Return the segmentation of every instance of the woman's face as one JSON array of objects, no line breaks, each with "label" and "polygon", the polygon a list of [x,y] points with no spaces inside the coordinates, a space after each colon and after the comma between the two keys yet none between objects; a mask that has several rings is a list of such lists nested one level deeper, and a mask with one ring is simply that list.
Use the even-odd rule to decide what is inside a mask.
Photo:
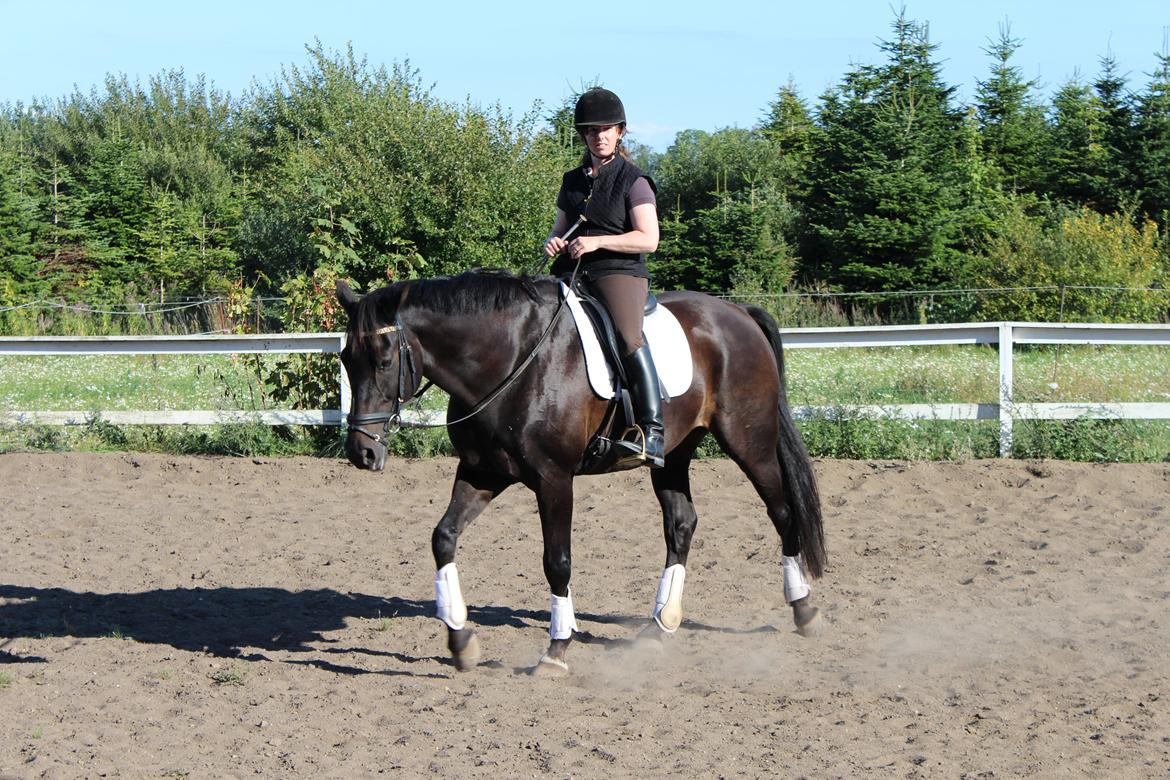
[{"label": "woman's face", "polygon": [[610,158],[616,151],[618,143],[624,133],[620,125],[603,125],[601,126],[591,126],[583,128],[583,133],[586,144],[593,156],[602,159]]}]

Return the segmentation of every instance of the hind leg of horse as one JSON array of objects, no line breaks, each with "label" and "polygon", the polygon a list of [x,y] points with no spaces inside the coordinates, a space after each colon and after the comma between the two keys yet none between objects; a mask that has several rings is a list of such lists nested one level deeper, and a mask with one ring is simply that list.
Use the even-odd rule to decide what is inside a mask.
[{"label": "hind leg of horse", "polygon": [[510,482],[494,475],[477,473],[460,463],[456,476],[449,505],[432,533],[432,549],[436,566],[435,588],[437,617],[446,624],[448,632],[448,648],[458,671],[467,671],[475,667],[480,658],[480,648],[474,630],[466,625],[467,611],[460,585],[455,562],[455,556],[458,540],[463,531]]},{"label": "hind leg of horse", "polygon": [[544,544],[543,567],[550,589],[550,643],[548,649],[540,659],[535,670],[537,675],[558,676],[568,673],[567,651],[572,639],[572,633],[577,629],[569,585],[571,576],[571,535],[573,495],[571,477],[567,476],[543,480],[536,491]]},{"label": "hind leg of horse", "polygon": [[663,527],[666,546],[666,561],[659,583],[652,615],[654,622],[643,635],[660,638],[662,633],[673,634],[682,623],[682,598],[685,570],[692,538],[697,525],[697,516],[692,499],[689,478],[689,469],[694,449],[705,434],[705,431],[696,431],[679,445],[666,457],[664,467],[651,471],[651,480],[663,514]]},{"label": "hind leg of horse", "polygon": [[762,446],[755,442],[742,442],[734,440],[717,431],[716,436],[721,446],[745,473],[764,502],[769,516],[781,540],[785,600],[791,606],[797,631],[803,636],[817,636],[823,628],[819,609],[812,604],[809,585],[801,563],[799,541],[790,517],[781,467],[774,446]]}]

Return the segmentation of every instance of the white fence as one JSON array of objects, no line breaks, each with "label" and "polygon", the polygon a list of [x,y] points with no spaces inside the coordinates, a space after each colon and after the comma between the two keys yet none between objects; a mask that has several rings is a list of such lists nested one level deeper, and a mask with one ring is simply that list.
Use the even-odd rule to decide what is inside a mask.
[{"label": "white fence", "polygon": [[[344,345],[345,333],[302,333],[298,334],[238,335],[44,337],[0,337],[0,355],[169,355],[283,353],[340,353]],[[343,411],[331,410],[269,410],[254,412],[210,410],[101,411],[102,420],[119,425],[214,424],[228,422],[255,421],[273,425],[342,425]],[[84,425],[93,417],[93,411],[32,411],[0,410],[0,422],[60,425]],[[339,361],[339,379],[342,409],[349,407],[349,385]]]},{"label": "white fence", "polygon": [[[1170,419],[1170,403],[1015,403],[1013,399],[1013,348],[1014,344],[1111,345],[1170,345],[1170,325],[1057,324],[1002,322],[972,324],[782,329],[786,349],[899,346],[997,344],[999,357],[999,398],[992,402],[973,404],[916,404],[833,407],[799,407],[793,410],[798,417],[832,414],[842,411],[867,416],[906,419],[949,420],[999,420],[1001,456],[1011,456],[1014,419]],[[0,337],[0,355],[189,354],[226,354],[278,352],[339,353],[344,345],[344,333],[315,333],[311,334],[108,337]],[[115,424],[202,424],[254,420],[269,424],[342,425],[350,396],[348,382],[339,364],[340,410],[272,410],[257,412],[205,410],[165,411],[102,411],[102,419]],[[87,424],[93,412],[1,410],[0,423]]]}]

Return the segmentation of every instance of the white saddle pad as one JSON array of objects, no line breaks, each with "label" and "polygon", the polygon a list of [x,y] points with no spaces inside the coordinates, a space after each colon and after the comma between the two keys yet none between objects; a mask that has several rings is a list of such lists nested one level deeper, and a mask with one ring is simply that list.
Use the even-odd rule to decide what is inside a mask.
[{"label": "white saddle pad", "polygon": [[[657,370],[662,388],[667,397],[676,397],[686,392],[690,387],[693,371],[692,357],[686,335],[678,321],[668,308],[659,304],[653,313],[644,319],[643,331]],[[615,396],[613,373],[606,360],[592,322],[584,311],[576,294],[562,282],[561,289],[576,324],[585,358],[591,388],[600,398],[611,399]]]}]

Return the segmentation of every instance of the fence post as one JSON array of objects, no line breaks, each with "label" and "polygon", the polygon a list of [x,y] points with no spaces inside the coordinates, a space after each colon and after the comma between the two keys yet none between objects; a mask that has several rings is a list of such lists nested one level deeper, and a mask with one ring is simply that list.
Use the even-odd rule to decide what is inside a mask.
[{"label": "fence post", "polygon": [[1012,323],[1002,322],[999,325],[999,408],[1000,438],[1000,457],[1008,458],[1012,456],[1013,442],[1013,385],[1014,381],[1013,360]]},{"label": "fence post", "polygon": [[339,335],[339,372],[340,394],[340,410],[341,420],[338,427],[345,427],[345,416],[351,405],[351,389],[344,363],[340,359],[340,350],[344,349],[346,341],[347,334],[343,333]]}]

